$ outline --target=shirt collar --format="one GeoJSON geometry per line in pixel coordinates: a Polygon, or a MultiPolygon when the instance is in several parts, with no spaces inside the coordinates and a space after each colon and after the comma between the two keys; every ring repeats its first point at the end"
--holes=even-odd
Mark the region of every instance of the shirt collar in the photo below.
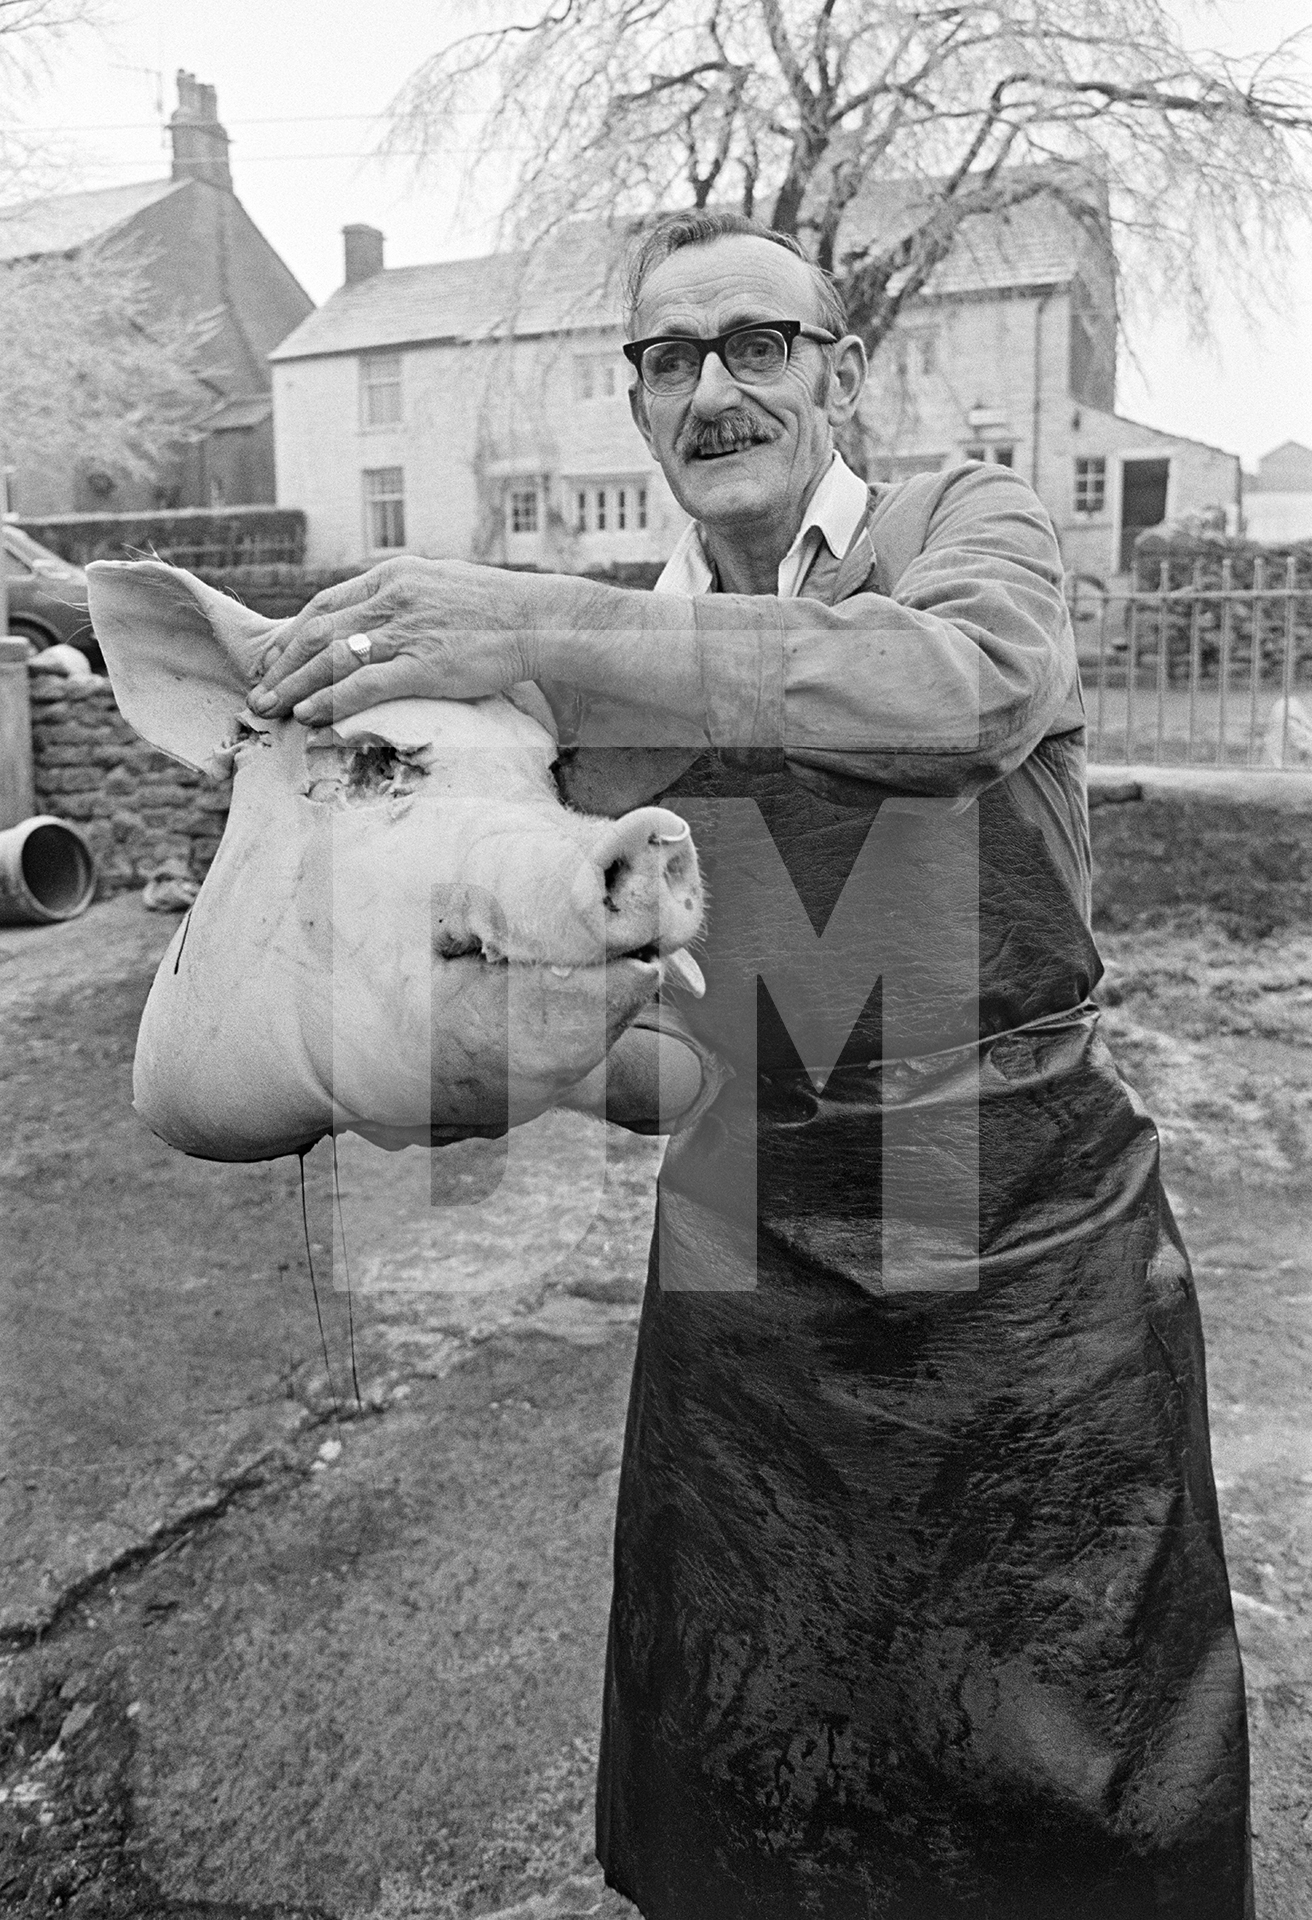
{"type": "MultiPolygon", "coordinates": [[[[777,591],[780,598],[795,598],[822,539],[836,558],[841,559],[847,551],[868,509],[868,487],[836,453],[810,500],[796,537],[779,565],[777,591]]],[[[653,590],[693,597],[717,590],[716,579],[703,543],[699,523],[691,522],[683,531],[653,590]]]]}

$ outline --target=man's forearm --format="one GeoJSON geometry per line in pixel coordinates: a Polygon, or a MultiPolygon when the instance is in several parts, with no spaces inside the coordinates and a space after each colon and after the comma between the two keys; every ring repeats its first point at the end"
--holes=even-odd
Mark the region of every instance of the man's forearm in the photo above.
{"type": "Polygon", "coordinates": [[[531,581],[521,603],[529,656],[536,662],[535,678],[545,685],[561,717],[572,704],[585,713],[588,745],[663,747],[780,747],[783,735],[783,640],[776,599],[738,597],[697,601],[685,597],[634,592],[558,576],[531,581]]]}
{"type": "Polygon", "coordinates": [[[975,790],[1019,764],[1053,725],[1080,725],[1075,658],[1062,596],[1060,554],[1040,509],[1021,485],[987,484],[970,475],[939,504],[930,538],[889,595],[867,588],[832,607],[816,600],[713,594],[698,598],[634,593],[568,578],[529,579],[514,597],[530,639],[526,646],[568,741],[597,746],[762,749],[916,792],[958,794],[975,790]]]}

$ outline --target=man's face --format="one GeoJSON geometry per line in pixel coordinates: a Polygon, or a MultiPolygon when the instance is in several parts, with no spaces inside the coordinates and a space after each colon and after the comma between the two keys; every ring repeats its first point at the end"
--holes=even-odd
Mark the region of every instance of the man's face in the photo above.
{"type": "MultiPolygon", "coordinates": [[[[716,354],[706,357],[698,385],[690,394],[650,394],[639,385],[631,395],[634,417],[679,503],[692,517],[726,533],[772,522],[795,530],[807,495],[830,461],[833,449],[832,426],[852,411],[865,371],[860,350],[838,355],[839,368],[831,374],[824,347],[799,336],[780,378],[768,386],[739,385],[716,354]]],[[[820,326],[814,285],[803,261],[775,243],[744,234],[679,249],[652,271],[643,287],[635,331],[637,339],[667,334],[709,337],[755,321],[788,319],[820,326]]]]}

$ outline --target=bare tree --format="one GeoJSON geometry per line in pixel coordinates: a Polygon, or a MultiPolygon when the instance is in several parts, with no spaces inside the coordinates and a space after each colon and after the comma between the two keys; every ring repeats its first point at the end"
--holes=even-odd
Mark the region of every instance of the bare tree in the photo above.
{"type": "Polygon", "coordinates": [[[194,434],[198,421],[218,403],[220,392],[204,382],[207,343],[216,329],[218,315],[190,316],[163,311],[146,272],[148,261],[122,248],[100,247],[69,256],[52,256],[0,266],[0,418],[5,422],[6,456],[14,470],[62,475],[99,470],[120,481],[152,479],[194,434]]]}
{"type": "Polygon", "coordinates": [[[566,217],[626,218],[677,205],[733,204],[796,236],[839,278],[856,326],[873,348],[951,252],[965,220],[1050,193],[1104,245],[1112,232],[1124,279],[1147,304],[1167,290],[1202,333],[1218,275],[1232,288],[1261,288],[1279,266],[1292,222],[1306,211],[1312,118],[1299,38],[1242,61],[1191,48],[1161,0],[959,0],[958,5],[906,0],[551,0],[512,24],[475,31],[448,44],[417,71],[392,108],[392,142],[443,162],[474,119],[479,156],[504,172],[507,154],[518,158],[509,212],[515,237],[530,243],[566,217]]]}
{"type": "Polygon", "coordinates": [[[94,17],[98,0],[0,0],[0,201],[9,201],[50,188],[55,182],[60,158],[51,151],[49,139],[24,133],[18,111],[18,102],[48,75],[50,59],[57,45],[74,29],[88,25],[94,17]]]}
{"type": "MultiPolygon", "coordinates": [[[[162,309],[148,278],[148,259],[123,245],[103,244],[68,254],[0,261],[0,435],[4,443],[3,463],[18,472],[66,475],[99,469],[115,480],[142,480],[158,475],[222,396],[204,381],[208,343],[216,329],[218,316],[191,316],[162,309]]],[[[12,234],[29,227],[25,204],[33,193],[63,183],[59,173],[21,134],[13,108],[25,88],[46,72],[52,52],[66,33],[93,23],[97,0],[0,0],[0,202],[0,240],[6,233],[6,214],[18,215],[12,234]]]]}

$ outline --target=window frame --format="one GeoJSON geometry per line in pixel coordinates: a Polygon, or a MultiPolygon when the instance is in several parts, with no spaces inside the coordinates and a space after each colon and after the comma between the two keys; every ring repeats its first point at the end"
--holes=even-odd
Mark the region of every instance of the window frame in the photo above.
{"type": "Polygon", "coordinates": [[[506,491],[506,529],[508,537],[516,539],[537,538],[542,530],[541,491],[537,484],[512,483],[506,491]],[[524,514],[525,524],[516,524],[522,510],[524,514]]]}
{"type": "Polygon", "coordinates": [[[359,418],[360,430],[368,433],[394,431],[404,425],[404,355],[399,350],[361,353],[359,357],[359,418]],[[375,396],[381,393],[395,391],[395,417],[376,419],[370,417],[375,396]],[[384,379],[370,376],[382,361],[395,365],[395,375],[384,379]]]}
{"type": "Polygon", "coordinates": [[[575,537],[608,542],[632,542],[636,536],[646,534],[652,525],[654,505],[649,482],[638,473],[622,471],[611,475],[575,474],[563,478],[564,498],[571,528],[575,537]]]}
{"type": "Polygon", "coordinates": [[[624,390],[615,355],[609,351],[579,352],[573,354],[573,394],[576,404],[589,405],[614,401],[624,390]]]}
{"type": "Polygon", "coordinates": [[[1107,455],[1102,455],[1074,456],[1072,504],[1073,513],[1087,520],[1105,512],[1107,507],[1107,455]]]}
{"type": "Polygon", "coordinates": [[[364,508],[367,551],[371,553],[392,553],[404,550],[406,545],[404,468],[401,464],[362,470],[362,493],[364,508]],[[380,529],[385,534],[394,530],[399,537],[375,540],[374,535],[380,529]],[[395,486],[388,488],[379,484],[395,475],[395,486]]]}

